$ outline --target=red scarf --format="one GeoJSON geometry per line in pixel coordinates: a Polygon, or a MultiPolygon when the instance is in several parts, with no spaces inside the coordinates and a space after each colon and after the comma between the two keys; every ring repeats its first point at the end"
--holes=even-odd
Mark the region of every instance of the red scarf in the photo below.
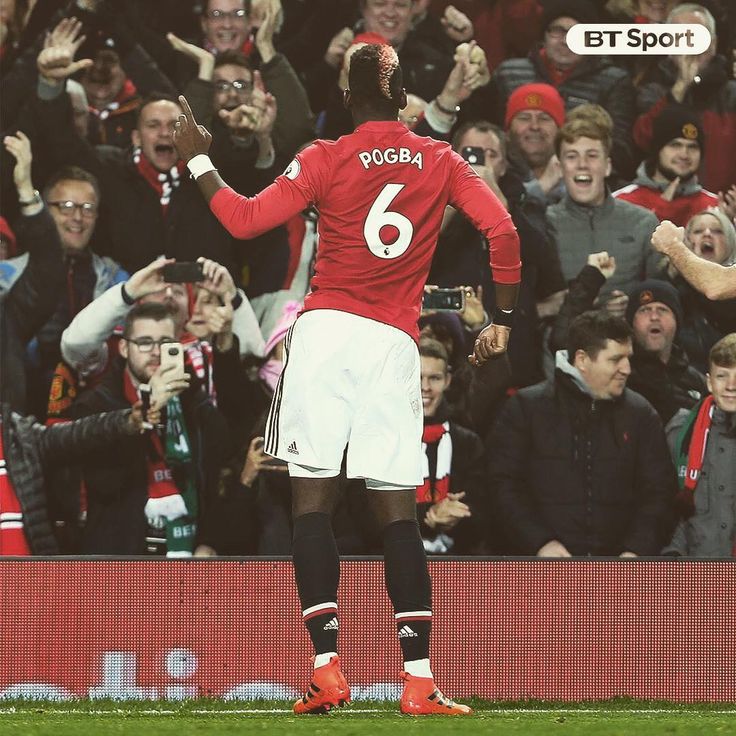
{"type": "Polygon", "coordinates": [[[8,475],[3,444],[2,431],[0,431],[0,556],[31,556],[31,551],[24,530],[22,510],[18,498],[8,475]]]}
{"type": "Polygon", "coordinates": [[[162,209],[163,214],[166,214],[172,193],[179,186],[182,175],[186,168],[184,162],[180,161],[167,172],[161,172],[156,169],[147,158],[140,149],[135,149],[133,156],[133,160],[140,175],[145,179],[158,195],[162,209]]]}
{"type": "MultiPolygon", "coordinates": [[[[151,443],[147,464],[148,486],[148,498],[162,498],[180,494],[179,490],[174,481],[172,472],[164,460],[164,450],[159,435],[155,430],[148,433],[151,443]]],[[[132,405],[140,399],[139,394],[127,370],[124,370],[124,393],[127,401],[132,405]]]]}
{"type": "Polygon", "coordinates": [[[568,69],[566,70],[558,70],[549,60],[544,48],[540,50],[540,56],[550,77],[553,86],[557,88],[569,78],[577,66],[577,63],[568,69]]]}
{"type": "Polygon", "coordinates": [[[452,445],[449,432],[449,423],[425,424],[422,437],[424,456],[423,464],[424,470],[424,483],[416,489],[416,503],[436,503],[446,498],[450,488],[450,467],[452,455],[452,445]],[[429,459],[430,452],[435,458],[434,468],[432,468],[429,459]]]}
{"type": "Polygon", "coordinates": [[[684,487],[691,492],[695,491],[701,472],[706,450],[707,441],[712,421],[714,402],[713,396],[709,395],[703,401],[694,423],[688,451],[688,459],[686,472],[684,480],[684,487]]]}

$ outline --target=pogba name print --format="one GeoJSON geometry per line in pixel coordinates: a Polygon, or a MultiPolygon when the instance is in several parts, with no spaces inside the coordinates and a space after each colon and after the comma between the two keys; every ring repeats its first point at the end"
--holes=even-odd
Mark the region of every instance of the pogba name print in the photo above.
{"type": "Polygon", "coordinates": [[[413,153],[409,148],[403,147],[398,148],[391,147],[384,149],[375,148],[370,151],[362,151],[358,153],[358,157],[363,167],[367,170],[372,166],[379,166],[397,164],[408,164],[415,165],[419,170],[423,170],[423,157],[421,152],[413,153]]]}

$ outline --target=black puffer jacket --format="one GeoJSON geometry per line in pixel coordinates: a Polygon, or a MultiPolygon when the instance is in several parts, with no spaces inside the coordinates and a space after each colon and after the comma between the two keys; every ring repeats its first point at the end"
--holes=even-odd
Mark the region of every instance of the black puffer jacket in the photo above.
{"type": "MultiPolygon", "coordinates": [[[[636,169],[633,151],[632,128],[636,114],[635,91],[628,73],[619,67],[613,65],[609,58],[588,56],[580,61],[566,80],[557,89],[564,100],[567,111],[585,103],[595,103],[604,107],[612,117],[614,125],[612,159],[616,175],[628,183],[633,177],[636,169]]],[[[502,123],[508,99],[512,92],[520,86],[531,83],[546,83],[554,86],[538,49],[531,52],[528,57],[508,59],[500,64],[493,73],[491,81],[491,90],[496,108],[496,121],[502,123]]]]}
{"type": "Polygon", "coordinates": [[[490,443],[490,478],[494,511],[506,533],[505,551],[534,556],[548,541],[558,540],[574,555],[618,555],[626,550],[641,555],[656,555],[672,529],[676,481],[661,422],[649,402],[627,388],[617,400],[595,400],[583,389],[581,380],[574,377],[575,368],[558,368],[552,380],[523,389],[511,397],[499,416],[490,443]]]}
{"type": "Polygon", "coordinates": [[[59,553],[48,518],[46,490],[44,486],[44,474],[50,462],[60,463],[78,459],[81,453],[91,453],[135,431],[128,423],[129,410],[91,416],[82,420],[65,424],[57,424],[47,428],[35,421],[33,417],[24,417],[11,411],[9,405],[2,403],[0,407],[2,437],[8,475],[22,509],[25,535],[33,555],[49,555],[59,553]]]}

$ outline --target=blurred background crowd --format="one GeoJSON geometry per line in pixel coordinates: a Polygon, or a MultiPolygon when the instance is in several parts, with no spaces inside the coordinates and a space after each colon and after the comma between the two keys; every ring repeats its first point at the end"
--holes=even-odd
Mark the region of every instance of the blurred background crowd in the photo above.
{"type": "MultiPolygon", "coordinates": [[[[712,301],[691,287],[649,243],[655,227],[665,218],[684,228],[686,244],[698,257],[726,265],[736,264],[736,6],[727,0],[680,3],[662,0],[283,0],[0,0],[0,429],[0,554],[169,555],[291,554],[291,491],[285,466],[262,452],[266,413],[283,367],[283,342],[309,287],[319,243],[319,214],[314,208],[251,241],[237,242],[214,218],[171,141],[182,93],[213,136],[211,158],[228,184],[248,197],[262,190],[315,138],[335,139],[353,129],[342,99],[350,56],[363,43],[390,43],[398,53],[410,102],[399,119],[415,133],[449,141],[508,208],[521,238],[522,283],[508,355],[474,370],[466,358],[495,304],[486,242],[460,213],[447,211],[426,290],[457,289],[457,309],[425,309],[420,320],[426,481],[417,490],[418,518],[429,554],[733,556],[736,542],[736,300],[712,301]],[[710,30],[712,46],[698,56],[578,56],[567,47],[566,34],[576,23],[699,23],[710,30]],[[134,405],[147,385],[162,410],[159,426],[143,435],[120,438],[106,426],[70,435],[75,420],[134,405]],[[161,358],[171,344],[182,345],[183,371],[161,358]],[[170,267],[198,262],[194,278],[170,267]]],[[[333,517],[342,554],[372,554],[381,549],[362,481],[344,479],[345,491],[333,517]]]]}

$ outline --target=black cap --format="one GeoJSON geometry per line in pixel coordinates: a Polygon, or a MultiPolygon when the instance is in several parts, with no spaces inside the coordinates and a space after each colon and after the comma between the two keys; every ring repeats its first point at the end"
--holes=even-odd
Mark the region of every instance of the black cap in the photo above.
{"type": "Polygon", "coordinates": [[[704,148],[704,133],[699,116],[688,106],[672,104],[664,108],[654,120],[651,147],[651,153],[656,156],[663,147],[675,138],[683,138],[697,142],[702,152],[704,148]]]}
{"type": "Polygon", "coordinates": [[[678,326],[682,324],[683,316],[683,310],[678,291],[668,282],[656,279],[650,279],[641,282],[629,292],[629,299],[626,314],[626,318],[630,325],[633,324],[633,318],[640,307],[656,302],[663,303],[671,309],[675,316],[678,326]]]}

